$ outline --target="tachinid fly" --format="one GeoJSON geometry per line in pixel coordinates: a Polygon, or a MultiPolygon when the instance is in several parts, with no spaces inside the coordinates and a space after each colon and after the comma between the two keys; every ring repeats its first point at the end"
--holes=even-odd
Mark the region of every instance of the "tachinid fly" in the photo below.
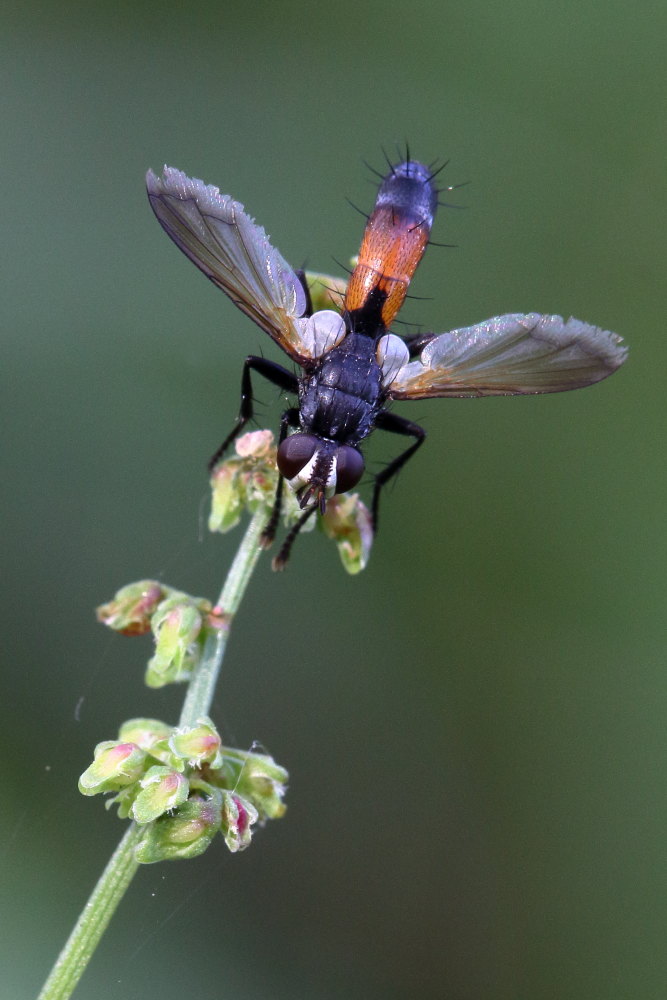
{"type": "Polygon", "coordinates": [[[381,182],[373,212],[368,220],[357,262],[348,282],[340,312],[330,309],[313,312],[306,275],[291,268],[237,201],[175,169],[165,167],[161,178],[147,172],[148,198],[161,226],[186,255],[288,354],[301,370],[299,376],[263,357],[248,356],[243,365],[240,412],[236,425],[210,461],[212,468],[253,415],[251,370],[298,397],[298,404],[282,413],[278,451],[279,482],[272,514],[263,535],[263,545],[271,545],[278,525],[284,479],[297,496],[303,513],[288,535],[273,566],[284,567],[298,530],[315,511],[325,512],[327,498],[354,488],[365,470],[359,444],[376,428],[413,438],[412,443],[375,476],[372,503],[373,527],[377,529],[380,491],[424,442],[425,430],[386,408],[390,400],[548,393],[583,387],[604,379],[624,362],[627,352],[619,336],[575,319],[536,314],[509,314],[446,333],[402,337],[388,331],[405,298],[410,281],[428,243],[438,199],[433,170],[410,159],[395,166],[381,182]]]}

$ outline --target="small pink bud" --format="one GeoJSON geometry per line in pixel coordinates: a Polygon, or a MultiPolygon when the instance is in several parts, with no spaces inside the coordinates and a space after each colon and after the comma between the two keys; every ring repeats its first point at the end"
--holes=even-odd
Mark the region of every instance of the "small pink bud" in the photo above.
{"type": "Polygon", "coordinates": [[[226,791],[223,795],[222,814],[222,832],[229,850],[234,853],[247,847],[251,841],[251,827],[258,819],[258,812],[251,803],[237,795],[226,791]]]}
{"type": "Polygon", "coordinates": [[[114,741],[107,741],[99,744],[95,749],[94,761],[79,779],[79,790],[86,795],[93,795],[101,792],[116,791],[132,784],[138,780],[145,771],[146,753],[133,742],[118,743],[114,741]]]}
{"type": "Polygon", "coordinates": [[[187,761],[191,767],[199,767],[204,763],[208,763],[214,768],[219,766],[222,761],[222,757],[220,753],[221,740],[213,723],[208,719],[201,719],[196,727],[187,728],[174,731],[169,740],[169,746],[175,757],[187,761]]]}
{"type": "Polygon", "coordinates": [[[159,720],[147,718],[137,718],[126,721],[119,730],[119,740],[134,743],[144,750],[150,751],[159,741],[167,739],[172,731],[172,727],[159,720]]]}
{"type": "Polygon", "coordinates": [[[146,824],[156,819],[164,813],[174,809],[186,800],[189,792],[189,784],[187,779],[181,774],[161,765],[156,765],[148,770],[140,782],[141,789],[134,802],[132,809],[133,818],[140,824],[146,824]]]}
{"type": "Polygon", "coordinates": [[[120,589],[109,603],[99,606],[96,612],[98,620],[114,630],[126,635],[141,635],[150,631],[151,617],[165,594],[164,588],[156,581],[144,580],[126,586],[120,589]]]}
{"type": "Polygon", "coordinates": [[[263,429],[249,432],[238,438],[235,444],[235,449],[238,456],[242,458],[252,458],[257,459],[269,456],[274,437],[273,433],[269,430],[263,429]]]}

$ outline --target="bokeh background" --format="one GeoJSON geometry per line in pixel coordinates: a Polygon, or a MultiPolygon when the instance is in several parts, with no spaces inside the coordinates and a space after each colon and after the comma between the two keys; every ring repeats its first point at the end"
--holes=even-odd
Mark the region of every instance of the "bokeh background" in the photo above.
{"type": "MultiPolygon", "coordinates": [[[[432,248],[421,267],[403,318],[439,331],[509,311],[562,312],[623,333],[632,347],[626,368],[594,389],[551,397],[427,402],[401,408],[428,428],[428,443],[385,498],[382,528],[365,574],[346,577],[333,547],[318,532],[300,540],[286,574],[261,565],[236,624],[214,712],[227,740],[245,747],[257,738],[291,771],[288,815],[260,832],[245,855],[230,856],[221,841],[198,861],[142,868],[77,991],[81,1000],[147,997],[492,1000],[663,998],[667,989],[665,743],[667,705],[665,603],[664,65],[665,7],[568,0],[560,4],[463,2],[195,3],[33,4],[4,11],[1,41],[3,532],[3,766],[0,955],[4,996],[33,998],[122,830],[117,818],[75,789],[96,741],[113,737],[121,719],[142,714],[176,720],[183,690],[147,691],[141,682],[150,642],[113,636],[94,623],[93,608],[126,582],[151,575],[198,594],[215,595],[238,538],[206,535],[207,461],[237,413],[241,359],[248,352],[279,353],[168,241],[145,203],[143,172],[167,162],[232,192],[264,226],[290,262],[330,270],[357,250],[363,222],[344,199],[370,209],[375,187],[362,158],[378,168],[407,139],[418,159],[451,158],[446,181],[472,183],[449,198],[467,211],[441,210],[433,236],[457,249],[432,248]]],[[[260,389],[260,425],[276,426],[281,401],[270,387],[260,389]]],[[[391,446],[373,438],[367,450],[372,467],[387,457],[391,446]]]]}

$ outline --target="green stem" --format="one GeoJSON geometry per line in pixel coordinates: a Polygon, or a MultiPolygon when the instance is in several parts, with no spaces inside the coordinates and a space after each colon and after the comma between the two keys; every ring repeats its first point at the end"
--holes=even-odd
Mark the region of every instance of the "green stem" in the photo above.
{"type": "MultiPolygon", "coordinates": [[[[141,828],[132,822],[106,866],[41,991],[37,1000],[68,1000],[91,959],[104,932],[139,866],[134,851],[143,834],[141,828]]],[[[217,606],[221,622],[220,627],[211,630],[205,642],[202,657],[190,680],[179,722],[179,726],[194,726],[198,719],[209,714],[231,624],[261,552],[259,537],[266,520],[266,510],[262,507],[252,517],[221,591],[217,606]]]]}
{"type": "Polygon", "coordinates": [[[258,559],[262,551],[259,542],[259,537],[266,523],[266,510],[261,506],[252,517],[225,581],[215,608],[221,619],[219,627],[210,631],[205,642],[201,659],[194,671],[189,683],[179,722],[180,727],[195,726],[198,719],[209,714],[232,622],[258,559]]]}
{"type": "Polygon", "coordinates": [[[67,1000],[71,995],[88,964],[119,903],[130,884],[139,865],[134,856],[134,850],[142,835],[141,829],[132,823],[128,828],[99,879],[68,940],[61,952],[37,1000],[67,1000]]]}

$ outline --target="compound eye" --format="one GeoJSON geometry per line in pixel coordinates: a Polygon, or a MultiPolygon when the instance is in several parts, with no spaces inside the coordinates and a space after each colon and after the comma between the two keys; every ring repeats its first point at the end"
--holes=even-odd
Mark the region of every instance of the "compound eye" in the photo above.
{"type": "Polygon", "coordinates": [[[300,433],[295,433],[286,438],[279,446],[277,454],[277,463],[279,471],[286,479],[291,480],[299,474],[312,458],[319,444],[319,440],[315,435],[300,433]]]}
{"type": "Polygon", "coordinates": [[[338,448],[336,455],[337,460],[336,469],[336,493],[344,493],[356,486],[363,475],[364,469],[364,460],[360,452],[352,446],[344,445],[338,448]]]}

